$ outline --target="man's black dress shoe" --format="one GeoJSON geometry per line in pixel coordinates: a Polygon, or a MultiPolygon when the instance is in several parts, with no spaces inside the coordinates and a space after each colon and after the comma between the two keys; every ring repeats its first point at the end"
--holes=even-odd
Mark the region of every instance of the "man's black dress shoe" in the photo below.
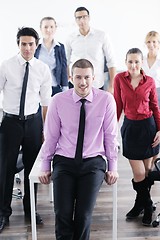
{"type": "MultiPolygon", "coordinates": [[[[36,212],[36,224],[38,225],[42,225],[43,223],[43,221],[39,213],[36,212]]],[[[31,214],[29,213],[25,213],[25,219],[31,221],[31,214]]]]}
{"type": "Polygon", "coordinates": [[[9,224],[9,217],[3,216],[1,216],[0,219],[0,234],[5,227],[6,226],[10,225],[9,224]]]}

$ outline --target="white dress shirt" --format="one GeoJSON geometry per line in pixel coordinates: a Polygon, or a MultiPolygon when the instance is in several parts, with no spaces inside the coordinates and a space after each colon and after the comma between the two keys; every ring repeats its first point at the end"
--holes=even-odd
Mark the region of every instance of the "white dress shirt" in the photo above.
{"type": "Polygon", "coordinates": [[[88,60],[92,63],[94,67],[95,79],[92,85],[96,88],[101,88],[104,84],[105,77],[104,68],[104,57],[106,57],[107,63],[108,68],[115,67],[116,67],[115,59],[112,47],[110,42],[108,38],[104,32],[100,30],[92,29],[91,29],[88,34],[84,36],[78,31],[71,34],[68,39],[66,43],[66,49],[67,63],[70,67],[71,68],[74,62],[82,58],[84,58],[88,60]]]}
{"type": "MultiPolygon", "coordinates": [[[[19,54],[3,62],[0,67],[0,92],[3,91],[3,99],[2,106],[4,111],[11,114],[19,115],[20,100],[22,88],[24,73],[25,72],[26,60],[19,54]]],[[[28,115],[36,113],[39,107],[39,103],[42,106],[48,106],[51,96],[51,83],[52,79],[51,74],[49,68],[46,64],[39,60],[34,57],[29,61],[29,74],[27,86],[25,105],[24,114],[28,115]]]]}
{"type": "Polygon", "coordinates": [[[157,58],[154,64],[150,67],[148,65],[147,58],[146,55],[143,59],[143,65],[142,67],[146,75],[147,75],[151,77],[155,80],[156,88],[160,88],[160,56],[157,56],[157,58]]]}

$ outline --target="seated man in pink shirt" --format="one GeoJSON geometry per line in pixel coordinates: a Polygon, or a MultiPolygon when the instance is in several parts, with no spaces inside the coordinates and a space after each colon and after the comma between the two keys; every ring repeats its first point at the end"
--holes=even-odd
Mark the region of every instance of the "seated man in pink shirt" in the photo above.
{"type": "Polygon", "coordinates": [[[80,59],[73,64],[72,69],[72,80],[74,87],[65,92],[57,94],[51,99],[46,118],[44,132],[44,142],[40,153],[42,160],[41,172],[39,176],[41,183],[48,184],[50,180],[51,172],[51,162],[53,158],[53,182],[55,218],[56,225],[55,227],[56,239],[72,239],[76,240],[83,239],[87,240],[89,239],[92,214],[98,193],[104,178],[109,185],[114,184],[117,180],[118,176],[117,167],[117,154],[118,150],[117,137],[117,128],[116,104],[112,94],[92,87],[94,76],[94,72],[93,65],[87,59],[80,59]],[[106,162],[103,156],[105,156],[108,162],[108,166],[106,170],[106,162]],[[81,121],[84,116],[83,123],[81,121]],[[81,123],[79,125],[79,118],[81,123]]]}

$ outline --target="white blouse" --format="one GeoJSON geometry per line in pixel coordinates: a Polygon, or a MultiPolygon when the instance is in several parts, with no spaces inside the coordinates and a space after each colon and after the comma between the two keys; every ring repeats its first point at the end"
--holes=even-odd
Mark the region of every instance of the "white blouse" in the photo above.
{"type": "Polygon", "coordinates": [[[158,56],[154,64],[150,67],[148,66],[147,57],[145,56],[143,60],[143,65],[142,67],[146,75],[150,76],[151,77],[155,80],[156,88],[160,88],[160,56],[158,56]]]}

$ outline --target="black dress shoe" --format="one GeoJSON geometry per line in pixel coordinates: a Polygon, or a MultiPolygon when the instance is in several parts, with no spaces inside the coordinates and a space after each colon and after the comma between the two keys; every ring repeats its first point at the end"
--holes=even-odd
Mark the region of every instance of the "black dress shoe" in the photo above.
{"type": "MultiPolygon", "coordinates": [[[[36,224],[38,225],[42,225],[43,223],[43,221],[39,213],[36,212],[36,224]]],[[[29,213],[25,213],[25,219],[31,221],[31,214],[29,213]]]]}
{"type": "Polygon", "coordinates": [[[3,216],[1,216],[0,219],[0,234],[5,227],[6,226],[10,225],[9,224],[9,217],[3,216]]]}

